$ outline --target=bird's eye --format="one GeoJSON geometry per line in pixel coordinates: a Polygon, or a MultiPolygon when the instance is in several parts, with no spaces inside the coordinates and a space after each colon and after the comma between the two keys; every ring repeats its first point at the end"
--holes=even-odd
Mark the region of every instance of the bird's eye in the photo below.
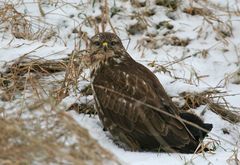
{"type": "Polygon", "coordinates": [[[94,45],[99,46],[100,46],[100,42],[99,41],[95,41],[94,44],[94,45]]]}
{"type": "Polygon", "coordinates": [[[115,46],[117,43],[118,42],[112,41],[109,43],[111,46],[115,46]]]}

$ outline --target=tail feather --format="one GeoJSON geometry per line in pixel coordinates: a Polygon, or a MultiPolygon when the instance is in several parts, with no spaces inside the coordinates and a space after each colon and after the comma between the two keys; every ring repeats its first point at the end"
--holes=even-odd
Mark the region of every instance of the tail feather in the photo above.
{"type": "Polygon", "coordinates": [[[213,125],[208,123],[204,123],[199,117],[191,113],[185,112],[181,112],[180,115],[181,118],[188,121],[198,125],[200,127],[206,130],[206,131],[200,129],[191,125],[187,124],[186,125],[188,129],[192,134],[196,140],[200,140],[204,139],[204,138],[208,133],[209,132],[212,130],[213,125]]]}

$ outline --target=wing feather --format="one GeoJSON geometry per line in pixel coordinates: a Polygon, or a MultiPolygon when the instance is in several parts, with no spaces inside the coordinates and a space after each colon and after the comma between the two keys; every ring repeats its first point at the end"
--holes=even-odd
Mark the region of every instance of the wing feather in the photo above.
{"type": "Polygon", "coordinates": [[[131,59],[121,65],[117,65],[112,67],[103,67],[100,73],[97,74],[93,82],[93,88],[98,101],[98,106],[104,114],[102,115],[109,120],[127,133],[137,132],[155,137],[159,143],[165,144],[175,145],[179,148],[190,143],[190,136],[186,129],[186,127],[178,120],[163,114],[145,105],[146,104],[156,107],[173,115],[177,115],[178,114],[177,110],[154,74],[142,65],[137,63],[131,59]]]}

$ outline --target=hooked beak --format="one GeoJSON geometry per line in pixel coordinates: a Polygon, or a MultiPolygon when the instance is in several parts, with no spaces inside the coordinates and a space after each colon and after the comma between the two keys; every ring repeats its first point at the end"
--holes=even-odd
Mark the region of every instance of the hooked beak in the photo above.
{"type": "Polygon", "coordinates": [[[104,51],[106,51],[108,47],[108,43],[107,42],[103,42],[102,45],[104,49],[104,51]]]}

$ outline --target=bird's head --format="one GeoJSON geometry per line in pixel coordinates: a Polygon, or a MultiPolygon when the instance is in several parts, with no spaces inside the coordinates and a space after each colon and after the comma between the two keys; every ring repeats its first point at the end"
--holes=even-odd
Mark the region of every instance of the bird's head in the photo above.
{"type": "Polygon", "coordinates": [[[90,49],[92,53],[96,53],[109,54],[109,53],[113,54],[117,51],[124,49],[124,48],[121,41],[119,37],[113,33],[108,32],[105,32],[97,34],[90,39],[90,49]]]}
{"type": "Polygon", "coordinates": [[[120,39],[116,34],[107,32],[102,32],[104,33],[99,33],[93,36],[90,40],[90,55],[87,59],[90,64],[90,67],[94,72],[103,66],[111,66],[118,65],[127,61],[131,58],[129,54],[126,51],[120,39]]]}

